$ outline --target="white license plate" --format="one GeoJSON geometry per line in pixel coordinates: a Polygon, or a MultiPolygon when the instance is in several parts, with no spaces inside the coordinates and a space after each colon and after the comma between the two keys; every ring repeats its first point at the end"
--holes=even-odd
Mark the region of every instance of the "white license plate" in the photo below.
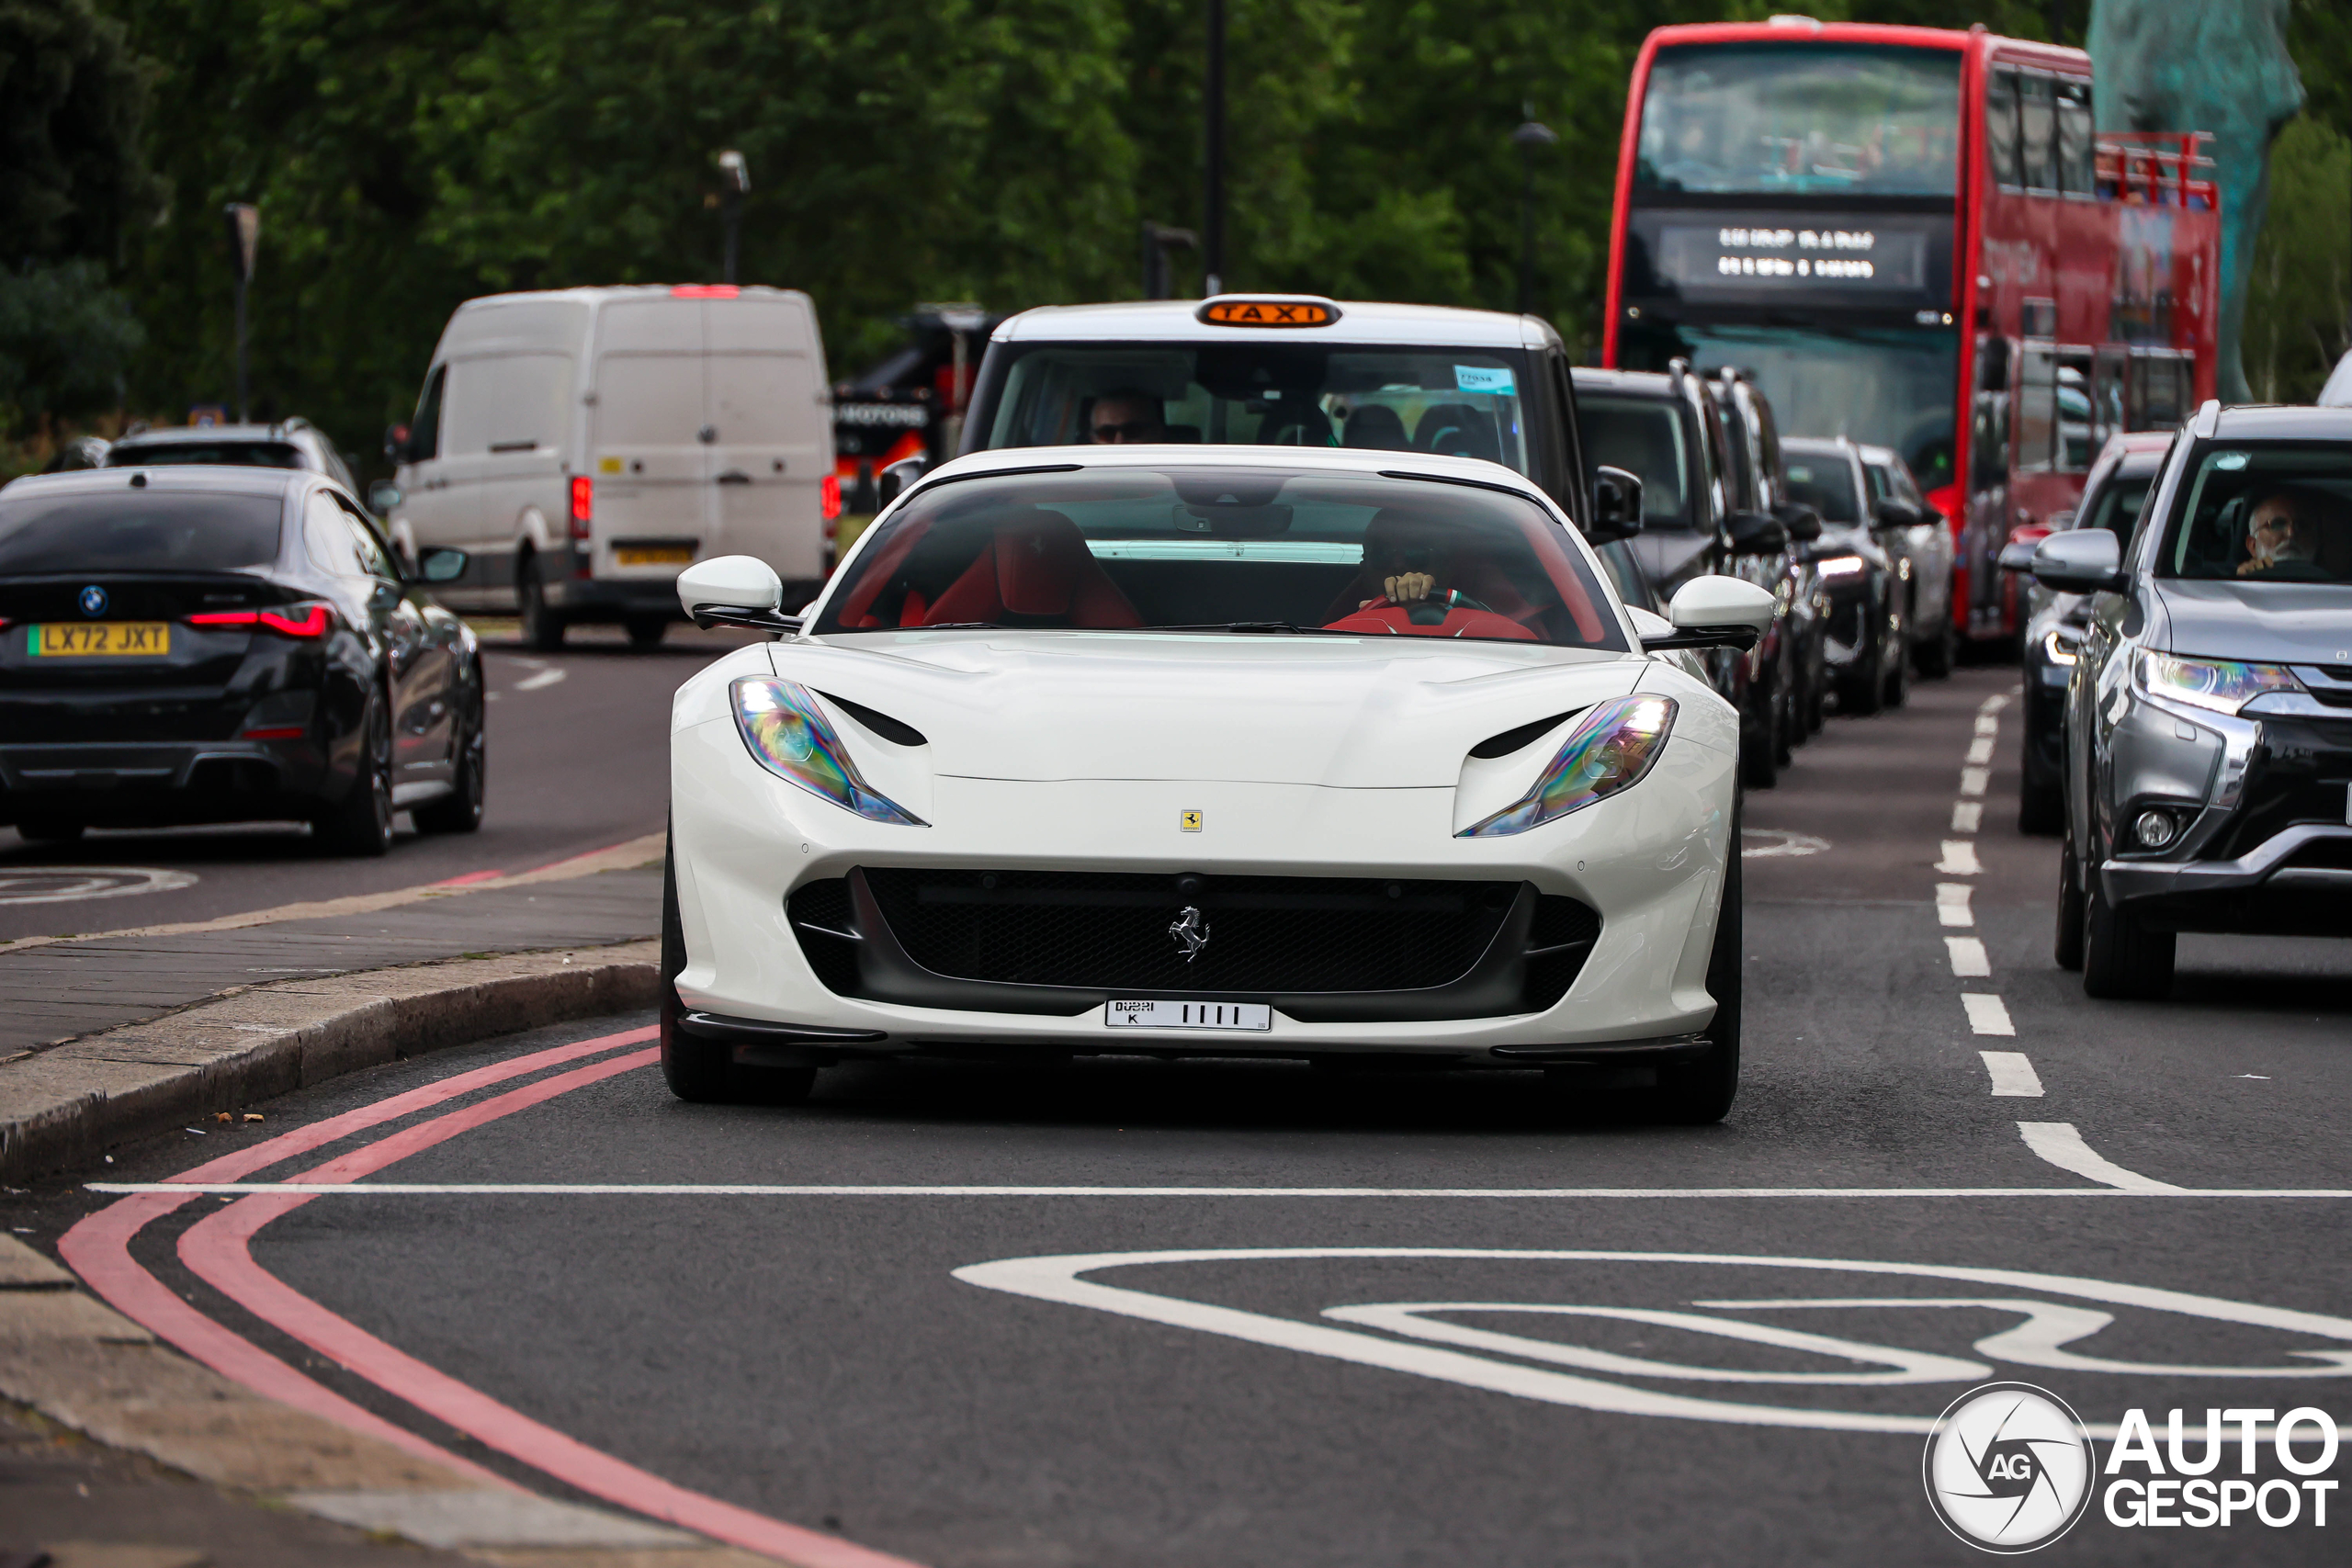
{"type": "Polygon", "coordinates": [[[1110,1028],[1148,1028],[1261,1032],[1271,1031],[1272,1009],[1270,1004],[1161,1000],[1112,1000],[1105,1003],[1104,1022],[1110,1028]]]}

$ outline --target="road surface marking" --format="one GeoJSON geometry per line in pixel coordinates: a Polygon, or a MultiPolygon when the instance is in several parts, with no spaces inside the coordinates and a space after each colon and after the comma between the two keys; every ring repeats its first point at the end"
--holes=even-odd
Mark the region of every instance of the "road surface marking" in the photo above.
{"type": "Polygon", "coordinates": [[[1968,884],[1939,883],[1936,889],[1936,904],[1939,924],[1948,927],[1972,927],[1974,923],[1970,903],[1972,889],[1968,884]]]}
{"type": "Polygon", "coordinates": [[[1989,957],[1981,940],[1973,937],[1948,937],[1944,938],[1952,974],[1956,978],[1990,977],[1989,957]]]}
{"type": "Polygon", "coordinates": [[[515,683],[512,689],[518,692],[537,691],[560,682],[567,678],[568,671],[560,667],[551,667],[515,683]]]}
{"type": "Polygon", "coordinates": [[[1978,1035],[2015,1036],[2016,1031],[2001,998],[1997,994],[1981,993],[1962,993],[1962,997],[1972,1031],[1978,1035]]]}
{"type": "Polygon", "coordinates": [[[1964,760],[1967,763],[1976,765],[1988,764],[1993,761],[1994,742],[1990,738],[1980,738],[1971,742],[1964,760]]]}
{"type": "Polygon", "coordinates": [[[1962,770],[1960,792],[1963,796],[1981,797],[1985,794],[1989,784],[1989,768],[1970,766],[1962,770]]]}
{"type": "Polygon", "coordinates": [[[1996,694],[1988,697],[1981,704],[1978,711],[1980,715],[1989,715],[1997,713],[2007,705],[2010,700],[2010,695],[2007,694],[1996,694]]]}
{"type": "Polygon", "coordinates": [[[1990,1077],[1992,1096],[2037,1098],[2043,1097],[2045,1091],[2028,1056],[2021,1052],[1981,1051],[1980,1055],[1990,1077]]]}
{"type": "Polygon", "coordinates": [[[1968,840],[1946,840],[1941,842],[1941,858],[1933,869],[1941,874],[1951,875],[1973,875],[1981,874],[1983,868],[1978,859],[1973,842],[1968,840]]]}
{"type": "Polygon", "coordinates": [[[1819,838],[1785,829],[1742,828],[1741,858],[1789,858],[1813,855],[1826,852],[1830,846],[1827,841],[1819,838]]]}
{"type": "Polygon", "coordinates": [[[116,866],[67,866],[26,864],[0,868],[0,906],[47,904],[133,896],[179,889],[198,884],[197,874],[170,869],[116,866]]]}
{"type": "Polygon", "coordinates": [[[1980,713],[1974,722],[1974,734],[1980,737],[1993,737],[1998,735],[1999,720],[1990,713],[1980,713]]]}
{"type": "Polygon", "coordinates": [[[196,1196],[270,1195],[379,1197],[659,1197],[1134,1199],[1234,1198],[1265,1200],[1559,1200],[2033,1198],[2107,1197],[2157,1192],[2172,1197],[2352,1200],[2352,1189],[2189,1189],[2167,1187],[2125,1190],[2104,1187],[1543,1188],[1524,1189],[1442,1188],[1129,1187],[1071,1185],[931,1185],[575,1183],[247,1182],[225,1180],[152,1183],[90,1182],[85,1190],[103,1194],[196,1196]]]}
{"type": "Polygon", "coordinates": [[[2017,1124],[2025,1142],[2035,1154],[2052,1165],[2121,1190],[2143,1192],[2178,1192],[2184,1190],[2146,1178],[2112,1163],[2090,1149],[2072,1122],[2020,1122],[2017,1124]]]}
{"type": "Polygon", "coordinates": [[[1983,805],[1976,802],[1955,802],[1952,810],[1951,830],[1957,833],[1973,834],[1980,830],[1983,805]]]}
{"type": "MultiPolygon", "coordinates": [[[[2170,1370],[2069,1356],[2062,1348],[2113,1316],[2060,1303],[2084,1301],[2277,1331],[2296,1337],[2352,1341],[2352,1319],[2087,1278],[2004,1269],[1792,1257],[1464,1248],[1317,1247],[1105,1253],[1003,1258],[956,1269],[952,1277],[981,1289],[1173,1326],[1547,1403],[1613,1414],[1677,1417],[1742,1425],[1915,1435],[1933,1428],[1935,1416],[1750,1404],[1667,1393],[1301,1320],[1083,1279],[1105,1269],[1205,1263],[1229,1277],[1239,1263],[1369,1260],[1724,1266],[1898,1277],[1990,1286],[2062,1301],[2000,1299],[2026,1322],[1977,1341],[1973,1349],[2026,1364],[2051,1364],[2132,1374],[2170,1370]]],[[[2327,1376],[2352,1374],[2352,1350],[2323,1349],[2305,1353],[2329,1365],[2295,1373],[2327,1376]]],[[[1438,1303],[1326,1309],[1326,1317],[1434,1308],[1438,1303]]],[[[1850,1343],[1838,1355],[1849,1359],[1872,1359],[1880,1348],[1850,1343]]],[[[1546,1303],[1502,1303],[1506,1309],[1543,1312],[1546,1303]]],[[[2111,1427],[2092,1427],[2092,1436],[2113,1438],[2111,1427]]],[[[1745,1303],[1714,1303],[1731,1311],[1747,1310],[1745,1303]]]]}

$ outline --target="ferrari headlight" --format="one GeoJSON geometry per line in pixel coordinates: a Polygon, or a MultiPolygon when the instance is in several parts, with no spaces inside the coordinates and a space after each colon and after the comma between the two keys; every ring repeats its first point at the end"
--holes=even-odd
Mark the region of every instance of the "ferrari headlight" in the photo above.
{"type": "Polygon", "coordinates": [[[739,732],[755,760],[769,771],[808,791],[870,820],[910,826],[929,825],[866,785],[842,740],[808,692],[796,683],[777,679],[739,679],[731,685],[732,707],[739,732]]]}
{"type": "Polygon", "coordinates": [[[2139,657],[2139,676],[2143,686],[2154,694],[2223,714],[2234,714],[2257,696],[2273,692],[2299,692],[2303,688],[2285,666],[2234,661],[2186,659],[2143,651],[2139,657]]]}
{"type": "Polygon", "coordinates": [[[1679,705],[1672,698],[1636,694],[1600,703],[1587,713],[1529,793],[1512,805],[1457,834],[1462,837],[1505,836],[1527,831],[1634,785],[1644,776],[1663,749],[1679,705]]]}

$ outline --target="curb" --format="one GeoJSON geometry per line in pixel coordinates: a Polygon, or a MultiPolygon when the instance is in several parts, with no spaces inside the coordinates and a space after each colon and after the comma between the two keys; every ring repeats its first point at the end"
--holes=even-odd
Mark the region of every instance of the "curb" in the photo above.
{"type": "Polygon", "coordinates": [[[21,1186],[32,1178],[89,1162],[113,1146],[199,1118],[234,1110],[361,1068],[557,1021],[651,1007],[656,1001],[658,942],[644,941],[613,946],[444,962],[255,987],[157,1019],[75,1040],[0,1066],[0,1182],[21,1186]]]}

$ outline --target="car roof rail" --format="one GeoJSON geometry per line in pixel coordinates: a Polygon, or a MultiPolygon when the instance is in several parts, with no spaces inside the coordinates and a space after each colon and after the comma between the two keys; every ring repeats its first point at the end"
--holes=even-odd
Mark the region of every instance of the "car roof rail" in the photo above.
{"type": "Polygon", "coordinates": [[[2215,434],[2222,407],[2218,400],[2207,400],[2198,410],[2191,422],[2190,428],[2192,434],[2199,437],[2210,437],[2215,434]]]}

